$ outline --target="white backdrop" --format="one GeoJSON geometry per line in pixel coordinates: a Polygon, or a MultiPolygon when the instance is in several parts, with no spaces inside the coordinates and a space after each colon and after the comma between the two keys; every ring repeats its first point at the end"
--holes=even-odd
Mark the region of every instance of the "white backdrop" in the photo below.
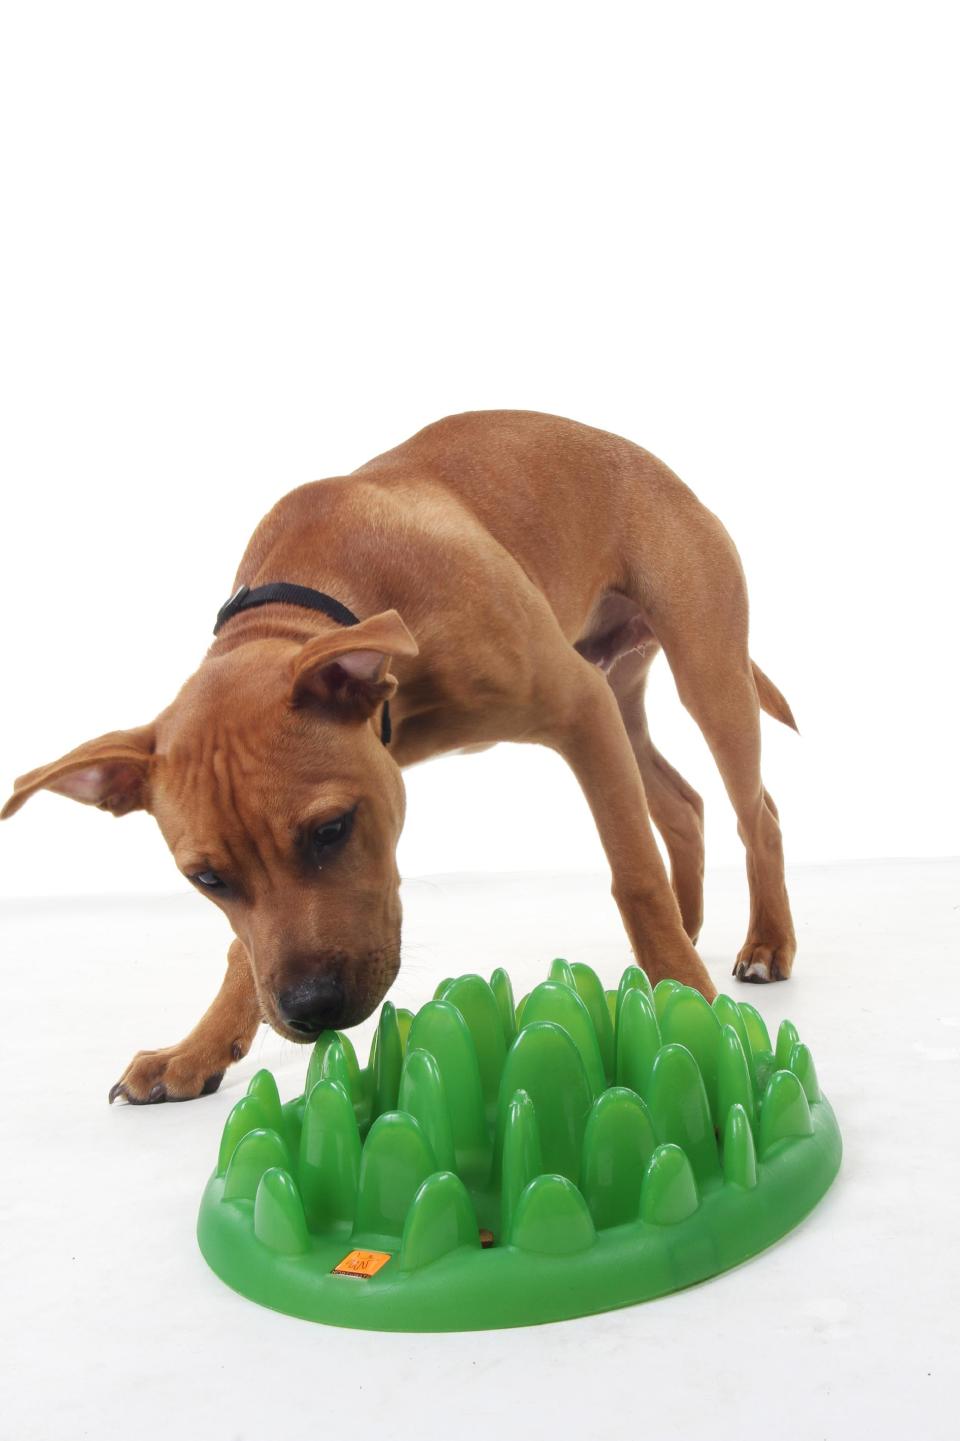
{"type": "MultiPolygon", "coordinates": [[[[4,689],[0,759],[4,782],[94,734],[153,716],[199,659],[249,531],[279,494],[308,479],[345,471],[446,412],[499,405],[555,411],[624,433],[664,457],[723,519],[740,547],[752,591],[754,656],[794,704],[802,739],[765,721],[766,779],[783,812],[789,860],[955,853],[957,253],[955,50],[950,5],[531,5],[28,5],[7,7],[0,61],[3,144],[3,562],[0,571],[4,689]]],[[[576,785],[552,755],[507,748],[410,772],[404,872],[602,865],[602,856],[576,785]]],[[[149,819],[114,820],[44,795],[0,831],[0,873],[5,894],[166,890],[179,882],[149,819]]],[[[662,660],[651,704],[655,738],[708,802],[708,861],[740,859],[733,817],[700,736],[680,707],[662,660]]]]}

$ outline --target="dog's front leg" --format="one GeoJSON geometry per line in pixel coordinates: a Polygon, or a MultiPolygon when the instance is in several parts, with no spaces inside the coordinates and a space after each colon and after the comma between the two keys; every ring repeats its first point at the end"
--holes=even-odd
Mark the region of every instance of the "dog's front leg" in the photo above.
{"type": "Polygon", "coordinates": [[[593,814],[612,873],[612,891],[639,964],[643,966],[653,983],[668,976],[695,988],[711,1001],[717,991],[685,932],[680,911],[654,837],[642,780],[614,694],[601,673],[570,652],[559,675],[564,690],[553,697],[555,718],[545,742],[562,754],[576,775],[593,814]]]}
{"type": "Polygon", "coordinates": [[[227,971],[218,994],[195,1028],[178,1045],[158,1050],[138,1052],[119,1081],[110,1089],[109,1098],[111,1103],[119,1096],[133,1104],[188,1100],[217,1091],[227,1066],[246,1055],[262,1017],[247,952],[238,939],[229,948],[227,971]]]}

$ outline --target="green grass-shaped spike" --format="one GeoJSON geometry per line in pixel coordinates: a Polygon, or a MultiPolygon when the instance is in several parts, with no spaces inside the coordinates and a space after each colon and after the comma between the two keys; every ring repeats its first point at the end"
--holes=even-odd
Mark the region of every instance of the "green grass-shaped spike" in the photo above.
{"type": "Polygon", "coordinates": [[[276,1252],[286,1255],[304,1254],[310,1245],[303,1208],[297,1187],[289,1172],[279,1167],[273,1167],[262,1175],[256,1194],[254,1208],[254,1233],[258,1241],[276,1252]]]}
{"type": "Polygon", "coordinates": [[[217,1165],[217,1174],[221,1176],[225,1174],[236,1147],[246,1134],[254,1130],[267,1128],[267,1118],[257,1097],[246,1095],[238,1101],[229,1114],[223,1130],[217,1165]]]}
{"type": "Polygon", "coordinates": [[[321,1079],[332,1081],[341,1086],[355,1105],[356,1099],[353,1089],[353,1077],[343,1048],[338,1035],[334,1035],[332,1042],[324,1051],[321,1067],[321,1079]]]}
{"type": "Polygon", "coordinates": [[[523,1016],[526,1004],[530,995],[525,995],[516,1003],[515,1012],[515,1019],[517,1031],[523,1026],[523,1016]]]}
{"type": "Polygon", "coordinates": [[[713,1003],[713,1011],[721,1025],[731,1025],[739,1037],[749,1067],[752,1080],[756,1083],[756,1070],[752,1047],[747,1027],[739,1005],[728,996],[722,993],[717,995],[713,1003]]]}
{"type": "Polygon", "coordinates": [[[725,1182],[749,1190],[757,1186],[758,1176],[756,1150],[751,1122],[747,1112],[740,1103],[734,1102],[727,1113],[723,1136],[723,1173],[725,1182]]]}
{"type": "Polygon", "coordinates": [[[595,972],[587,964],[576,962],[571,967],[576,989],[590,1016],[598,1042],[607,1086],[613,1082],[615,1071],[615,1053],[614,1030],[603,986],[595,972]]]}
{"type": "Polygon", "coordinates": [[[731,1106],[738,1104],[743,1108],[752,1125],[756,1122],[756,1100],[750,1067],[740,1036],[734,1026],[725,1024],[721,1030],[718,1054],[717,1079],[717,1103],[716,1118],[718,1126],[723,1128],[731,1106]]]}
{"type": "Polygon", "coordinates": [[[509,1099],[503,1131],[500,1172],[501,1186],[501,1235],[506,1239],[511,1233],[514,1215],[521,1195],[530,1181],[543,1172],[543,1166],[538,1125],[534,1104],[526,1091],[519,1090],[509,1099]]]}
{"type": "Polygon", "coordinates": [[[447,986],[451,983],[452,977],[446,977],[437,986],[434,993],[433,999],[437,1000],[442,998],[442,993],[447,986]]]}
{"type": "Polygon", "coordinates": [[[573,972],[569,963],[564,958],[555,958],[551,964],[547,978],[575,990],[575,982],[573,972]]]}
{"type": "Polygon", "coordinates": [[[646,972],[641,968],[635,965],[630,965],[624,971],[621,976],[616,994],[615,1023],[619,1024],[619,1016],[624,997],[631,989],[641,989],[646,993],[651,1003],[654,1004],[654,993],[646,972]]]}
{"type": "Polygon", "coordinates": [[[778,1069],[788,1069],[790,1057],[794,1047],[800,1040],[797,1028],[791,1021],[784,1019],[779,1026],[775,1051],[775,1061],[778,1069]]]}
{"type": "Polygon", "coordinates": [[[308,1095],[322,1076],[322,1064],[325,1051],[336,1033],[325,1030],[317,1039],[313,1046],[308,1064],[305,1081],[304,1094],[308,1095]]]}
{"type": "Polygon", "coordinates": [[[437,1169],[436,1160],[429,1142],[420,1125],[412,1116],[399,1112],[381,1114],[373,1123],[362,1150],[355,1222],[353,1235],[397,1239],[401,1237],[408,1210],[423,1181],[437,1169]]]}
{"type": "Polygon", "coordinates": [[[596,1032],[588,1010],[575,988],[554,980],[548,980],[535,987],[528,998],[523,1015],[523,1027],[539,1022],[552,1022],[562,1027],[571,1037],[579,1052],[593,1095],[598,1095],[606,1085],[604,1067],[596,1032]]]}
{"type": "Polygon", "coordinates": [[[261,1177],[265,1171],[275,1166],[290,1170],[291,1162],[288,1150],[280,1134],[272,1129],[258,1129],[247,1134],[238,1144],[229,1163],[224,1181],[223,1200],[246,1199],[253,1200],[261,1177]]]}
{"type": "Polygon", "coordinates": [[[651,1118],[658,1141],[674,1143],[682,1148],[688,1157],[698,1182],[702,1184],[719,1173],[719,1158],[709,1105],[703,1081],[692,1052],[676,1042],[662,1048],[655,1059],[649,1083],[647,1098],[651,1118]]]}
{"type": "Polygon", "coordinates": [[[269,1070],[261,1069],[251,1078],[247,1090],[247,1095],[256,1098],[264,1114],[266,1126],[276,1130],[282,1134],[282,1108],[275,1078],[269,1070]]]}
{"type": "Polygon", "coordinates": [[[618,1085],[628,1087],[642,1095],[646,1095],[654,1060],[662,1044],[658,1022],[652,999],[643,988],[636,986],[627,990],[619,999],[619,1010],[616,1038],[616,1080],[618,1085]]]}
{"type": "Polygon", "coordinates": [[[595,1103],[587,1123],[584,1141],[581,1188],[597,1230],[637,1220],[642,1179],[657,1142],[646,1105],[634,1091],[614,1086],[602,1094],[595,1103]]]}
{"type": "Polygon", "coordinates": [[[420,1186],[409,1209],[404,1226],[398,1264],[402,1271],[415,1271],[464,1245],[480,1249],[480,1239],[475,1211],[463,1182],[449,1170],[431,1174],[420,1186]]]}
{"type": "Polygon", "coordinates": [[[676,1042],[686,1046],[693,1055],[702,1076],[715,1125],[721,1118],[718,1108],[717,1075],[720,1041],[720,1023],[709,1002],[698,992],[689,987],[683,986],[673,992],[667,999],[660,1022],[661,1035],[664,1043],[676,1042]]]}
{"type": "Polygon", "coordinates": [[[281,1109],[282,1127],[280,1132],[287,1146],[290,1155],[294,1157],[299,1154],[300,1140],[305,1102],[305,1097],[301,1096],[282,1105],[281,1109]]]}
{"type": "Polygon", "coordinates": [[[455,1169],[456,1160],[449,1111],[439,1066],[431,1053],[421,1048],[408,1049],[404,1062],[400,1085],[398,1107],[418,1120],[431,1144],[438,1167],[445,1171],[455,1169]]]}
{"type": "Polygon", "coordinates": [[[382,1007],[377,1033],[376,1054],[373,1083],[373,1118],[396,1108],[403,1060],[403,1050],[395,1007],[388,1001],[382,1007]]]}
{"type": "Polygon", "coordinates": [[[501,1081],[498,1115],[496,1155],[501,1158],[508,1109],[517,1090],[526,1091],[535,1107],[544,1169],[567,1177],[575,1183],[579,1178],[583,1138],[593,1096],[578,1048],[567,1030],[551,1021],[534,1021],[522,1028],[508,1053],[501,1081]]]}
{"type": "Polygon", "coordinates": [[[360,1070],[353,1045],[347,1034],[331,1030],[322,1032],[313,1046],[307,1072],[305,1094],[309,1094],[316,1082],[324,1076],[324,1058],[329,1047],[335,1043],[339,1043],[344,1055],[350,1079],[350,1090],[353,1091],[354,1077],[359,1077],[360,1070]]]}
{"type": "Polygon", "coordinates": [[[510,1243],[524,1251],[555,1256],[571,1255],[589,1248],[597,1238],[587,1204],[576,1186],[563,1175],[544,1174],[537,1177],[526,1187],[518,1202],[509,1239],[510,1243]]]}
{"type": "Polygon", "coordinates": [[[738,1003],[740,1012],[747,1030],[751,1046],[755,1054],[762,1052],[770,1052],[772,1048],[766,1025],[761,1015],[750,1003],[744,1001],[738,1003]]]}
{"type": "Polygon", "coordinates": [[[809,1048],[802,1042],[797,1042],[792,1049],[789,1060],[789,1068],[800,1080],[809,1103],[813,1104],[820,1101],[822,1097],[813,1058],[809,1048]]]}
{"type": "Polygon", "coordinates": [[[300,1140],[298,1176],[304,1208],[311,1230],[348,1228],[352,1221],[356,1207],[361,1154],[361,1143],[353,1104],[342,1084],[323,1078],[313,1088],[306,1101],[300,1140]]]}
{"type": "Polygon", "coordinates": [[[654,1004],[658,1020],[661,1020],[668,1000],[674,991],[681,989],[681,982],[668,978],[664,978],[655,987],[653,993],[654,1004]]]}
{"type": "Polygon", "coordinates": [[[517,1028],[516,1011],[512,986],[509,976],[504,969],[497,967],[490,977],[490,985],[498,1005],[504,1034],[505,1044],[509,1048],[515,1037],[517,1028]]]}
{"type": "Polygon", "coordinates": [[[422,1008],[415,1017],[408,1042],[408,1049],[424,1049],[434,1056],[440,1070],[449,1114],[458,1174],[466,1181],[484,1171],[489,1163],[489,1145],[483,1093],[478,1060],[470,1031],[459,1010],[446,1000],[433,1000],[422,1008]]]}
{"type": "Polygon", "coordinates": [[[772,1148],[780,1141],[812,1135],[813,1128],[809,1105],[801,1081],[792,1071],[778,1070],[770,1077],[760,1105],[759,1152],[761,1160],[765,1159],[772,1148]]]}
{"type": "Polygon", "coordinates": [[[406,1008],[397,1008],[396,1012],[397,1022],[402,1048],[405,1054],[407,1047],[410,1029],[415,1014],[410,1010],[406,1008]]]}
{"type": "Polygon", "coordinates": [[[609,1014],[614,1030],[614,1037],[616,1037],[616,1026],[617,1012],[618,992],[613,990],[605,990],[605,997],[609,1014]]]}
{"type": "Polygon", "coordinates": [[[500,1077],[506,1053],[506,1045],[500,1011],[492,989],[486,980],[478,975],[465,975],[450,982],[440,998],[456,1006],[466,1022],[472,1037],[477,1056],[485,1101],[491,1112],[496,1102],[500,1077]]]}
{"type": "Polygon", "coordinates": [[[361,1075],[361,1070],[353,1043],[349,1035],[344,1032],[336,1031],[335,1035],[341,1046],[350,1079],[352,1094],[356,1094],[361,1075]]]}
{"type": "Polygon", "coordinates": [[[642,1221],[658,1225],[671,1225],[687,1219],[699,1208],[699,1197],[695,1175],[687,1156],[678,1145],[667,1143],[658,1147],[650,1161],[641,1188],[640,1213],[642,1221]]]}

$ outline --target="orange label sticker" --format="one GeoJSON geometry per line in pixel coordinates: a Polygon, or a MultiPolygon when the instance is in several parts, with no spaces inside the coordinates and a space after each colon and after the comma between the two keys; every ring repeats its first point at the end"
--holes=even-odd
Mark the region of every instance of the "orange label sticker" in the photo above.
{"type": "Polygon", "coordinates": [[[364,1278],[368,1278],[376,1274],[391,1258],[391,1253],[366,1250],[353,1250],[338,1263],[332,1270],[332,1274],[364,1278]]]}

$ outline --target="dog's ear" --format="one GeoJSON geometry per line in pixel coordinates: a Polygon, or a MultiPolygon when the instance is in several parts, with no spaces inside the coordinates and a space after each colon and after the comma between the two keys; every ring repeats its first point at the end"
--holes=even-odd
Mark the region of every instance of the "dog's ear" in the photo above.
{"type": "Polygon", "coordinates": [[[412,657],[418,653],[418,645],[397,612],[389,610],[359,623],[318,637],[304,645],[293,662],[292,701],[299,705],[319,702],[337,710],[345,716],[361,720],[369,718],[379,705],[390,698],[396,690],[397,680],[387,672],[391,657],[412,657]]]}
{"type": "Polygon", "coordinates": [[[12,816],[35,792],[45,789],[110,812],[118,816],[144,807],[147,775],[154,748],[154,726],[149,726],[131,730],[112,732],[82,745],[56,761],[25,774],[16,781],[13,793],[0,812],[0,820],[12,816]]]}

